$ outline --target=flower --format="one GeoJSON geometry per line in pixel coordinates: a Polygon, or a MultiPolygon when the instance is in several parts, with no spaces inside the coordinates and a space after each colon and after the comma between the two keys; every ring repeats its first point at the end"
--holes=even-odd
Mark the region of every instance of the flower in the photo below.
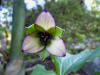
{"type": "Polygon", "coordinates": [[[63,41],[60,37],[55,34],[56,27],[54,18],[52,16],[49,11],[45,10],[38,16],[38,18],[37,18],[35,23],[34,26],[37,31],[33,33],[30,35],[26,36],[23,42],[22,48],[23,50],[23,52],[28,53],[36,53],[44,49],[44,48],[51,54],[57,56],[62,56],[60,57],[66,56],[66,49],[63,41]]]}

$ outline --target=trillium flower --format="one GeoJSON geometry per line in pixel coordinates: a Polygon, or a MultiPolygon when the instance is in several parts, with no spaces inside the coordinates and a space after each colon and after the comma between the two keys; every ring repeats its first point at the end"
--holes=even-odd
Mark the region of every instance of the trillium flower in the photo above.
{"type": "Polygon", "coordinates": [[[66,56],[66,49],[63,41],[60,37],[55,34],[56,27],[54,17],[53,19],[52,15],[46,10],[44,11],[40,14],[36,20],[35,24],[34,25],[34,26],[36,30],[36,32],[35,32],[30,35],[26,36],[23,42],[22,48],[23,50],[23,52],[28,53],[36,53],[44,49],[44,48],[51,54],[57,56],[62,56],[60,57],[66,56]]]}

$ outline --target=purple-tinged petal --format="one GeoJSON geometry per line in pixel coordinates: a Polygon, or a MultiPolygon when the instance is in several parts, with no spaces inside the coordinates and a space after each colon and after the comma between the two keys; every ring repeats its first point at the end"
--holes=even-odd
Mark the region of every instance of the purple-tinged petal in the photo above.
{"type": "Polygon", "coordinates": [[[50,45],[46,47],[47,51],[51,54],[57,56],[61,56],[62,57],[66,56],[66,50],[63,40],[57,36],[56,36],[54,40],[52,40],[50,45]]]}
{"type": "Polygon", "coordinates": [[[38,17],[36,20],[35,24],[41,26],[42,27],[46,30],[50,29],[51,28],[56,26],[55,23],[55,21],[53,17],[50,13],[51,12],[49,12],[46,10],[44,10],[38,17]]]}
{"type": "Polygon", "coordinates": [[[39,39],[40,38],[38,38],[33,35],[28,35],[30,36],[26,36],[26,38],[24,40],[22,47],[23,52],[28,53],[35,53],[40,51],[45,47],[41,46],[39,39]]]}

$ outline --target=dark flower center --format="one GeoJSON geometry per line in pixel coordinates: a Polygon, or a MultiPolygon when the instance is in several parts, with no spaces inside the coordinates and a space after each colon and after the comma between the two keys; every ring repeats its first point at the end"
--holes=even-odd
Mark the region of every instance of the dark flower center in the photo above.
{"type": "Polygon", "coordinates": [[[50,41],[50,40],[52,37],[52,35],[50,33],[46,32],[38,32],[38,34],[40,38],[41,43],[46,46],[50,41]]]}
{"type": "Polygon", "coordinates": [[[48,10],[43,10],[46,12],[48,12],[48,10]]]}

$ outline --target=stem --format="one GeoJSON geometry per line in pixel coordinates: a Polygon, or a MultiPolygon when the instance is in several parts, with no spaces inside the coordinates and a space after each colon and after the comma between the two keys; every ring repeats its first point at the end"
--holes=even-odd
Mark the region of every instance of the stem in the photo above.
{"type": "Polygon", "coordinates": [[[59,69],[59,68],[57,64],[55,56],[52,56],[52,57],[54,61],[55,67],[56,67],[57,75],[61,75],[59,69]]]}
{"type": "Polygon", "coordinates": [[[22,50],[22,43],[24,31],[24,24],[25,16],[25,12],[24,8],[25,10],[24,0],[14,0],[13,5],[13,24],[12,37],[11,46],[10,57],[10,61],[6,69],[6,75],[24,75],[24,71],[21,70],[25,69],[23,67],[23,56],[21,48],[22,50]]]}
{"type": "Polygon", "coordinates": [[[61,63],[60,74],[61,75],[62,75],[62,65],[61,63]]]}
{"type": "Polygon", "coordinates": [[[22,45],[23,36],[24,32],[24,23],[25,15],[24,4],[24,0],[14,0],[13,7],[13,25],[12,36],[11,49],[11,56],[14,56],[10,58],[12,59],[21,58],[23,58],[21,50],[22,48],[21,44],[22,45]]]}

